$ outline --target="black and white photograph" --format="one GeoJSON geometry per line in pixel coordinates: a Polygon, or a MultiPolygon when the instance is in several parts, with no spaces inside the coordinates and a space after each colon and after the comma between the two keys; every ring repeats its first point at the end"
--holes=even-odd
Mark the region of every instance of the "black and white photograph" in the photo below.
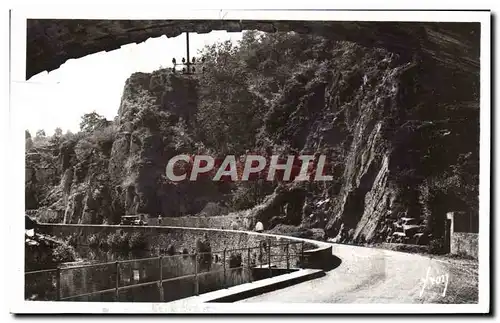
{"type": "Polygon", "coordinates": [[[16,219],[9,240],[19,260],[16,281],[19,297],[12,300],[18,313],[398,313],[486,313],[490,311],[490,11],[314,11],[202,10],[105,17],[107,11],[87,16],[82,11],[66,15],[17,11],[11,13],[11,118],[14,153],[19,158],[13,191],[20,197],[10,211],[16,219]]]}

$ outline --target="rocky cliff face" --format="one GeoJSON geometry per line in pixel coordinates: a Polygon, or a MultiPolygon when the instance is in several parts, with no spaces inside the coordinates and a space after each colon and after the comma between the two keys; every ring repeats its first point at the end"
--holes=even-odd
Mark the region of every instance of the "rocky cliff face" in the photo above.
{"type": "Polygon", "coordinates": [[[461,209],[477,216],[477,190],[479,127],[479,77],[477,73],[439,63],[425,50],[418,52],[409,60],[384,50],[370,50],[353,44],[319,69],[307,70],[289,82],[278,104],[271,109],[267,121],[266,134],[275,144],[302,149],[302,153],[323,152],[334,162],[330,172],[335,175],[334,183],[316,184],[301,189],[310,193],[297,198],[293,191],[298,188],[287,189],[269,200],[264,210],[257,208],[254,214],[272,228],[277,222],[290,224],[289,220],[272,217],[280,213],[275,203],[286,205],[299,204],[292,210],[293,218],[302,213],[302,225],[325,228],[330,237],[336,237],[341,230],[346,232],[346,238],[358,241],[383,241],[392,231],[393,223],[403,217],[413,218],[427,227],[429,233],[439,237],[443,234],[445,212],[461,209]],[[459,182],[444,181],[441,185],[447,188],[436,187],[435,178],[455,167],[462,168],[459,182]],[[460,190],[468,185],[472,187],[466,198],[459,199],[452,189],[460,190]],[[286,196],[292,196],[289,202],[275,202],[286,200],[286,196]],[[285,119],[286,123],[272,122],[285,119]],[[300,208],[303,202],[307,208],[300,208]]]}
{"type": "MultiPolygon", "coordinates": [[[[404,216],[422,220],[436,236],[442,235],[444,212],[458,209],[477,214],[479,109],[478,26],[470,25],[440,30],[427,26],[420,35],[423,39],[402,56],[388,48],[364,47],[356,43],[337,42],[332,51],[317,53],[322,59],[304,61],[267,107],[253,150],[272,148],[273,153],[285,153],[296,150],[309,154],[319,152],[325,154],[332,165],[328,172],[334,175],[334,182],[280,185],[255,208],[242,212],[245,217],[264,222],[266,228],[287,225],[324,229],[331,238],[344,230],[350,239],[358,241],[378,241],[389,235],[393,222],[404,216]],[[449,55],[452,48],[457,56],[449,55]]],[[[93,133],[56,142],[44,152],[32,148],[27,154],[26,208],[40,208],[51,221],[70,223],[116,223],[122,214],[142,214],[172,216],[198,213],[211,201],[223,204],[233,188],[206,180],[173,184],[165,179],[165,167],[170,157],[182,153],[193,154],[207,152],[203,138],[196,134],[196,114],[200,104],[200,85],[195,77],[176,75],[164,69],[150,74],[136,73],[127,80],[116,120],[109,126],[93,133]]],[[[390,31],[395,34],[401,26],[395,24],[390,31]]]]}
{"type": "Polygon", "coordinates": [[[48,221],[70,223],[117,223],[123,214],[136,214],[172,216],[199,213],[209,201],[221,200],[218,186],[209,180],[193,182],[171,183],[166,180],[165,171],[168,160],[175,155],[203,150],[203,145],[191,139],[193,115],[196,111],[196,84],[195,79],[174,75],[164,69],[151,74],[139,73],[133,74],[126,82],[117,118],[112,125],[89,134],[81,133],[68,140],[62,139],[45,148],[46,154],[33,148],[26,156],[26,209],[37,209],[48,221]]]}
{"type": "Polygon", "coordinates": [[[197,151],[203,151],[203,145],[192,138],[192,128],[197,106],[197,89],[195,79],[172,74],[165,69],[149,74],[138,73],[131,76],[125,86],[117,121],[118,133],[112,147],[109,168],[112,184],[116,189],[115,201],[119,201],[120,207],[128,214],[146,213],[152,215],[161,214],[168,216],[176,216],[189,213],[194,214],[200,211],[208,201],[221,198],[216,186],[211,181],[185,182],[175,184],[167,182],[165,174],[166,166],[170,158],[179,154],[191,154],[197,151]]]}

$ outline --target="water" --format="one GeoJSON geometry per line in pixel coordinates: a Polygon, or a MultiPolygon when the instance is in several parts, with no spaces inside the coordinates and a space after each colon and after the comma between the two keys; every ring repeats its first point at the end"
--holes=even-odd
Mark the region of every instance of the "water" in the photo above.
{"type": "MultiPolygon", "coordinates": [[[[229,261],[226,261],[226,274],[221,261],[221,256],[212,254],[200,255],[197,262],[194,255],[181,254],[170,256],[164,256],[161,261],[161,271],[157,252],[144,250],[132,252],[107,251],[85,247],[76,247],[77,254],[88,263],[109,263],[98,267],[70,268],[61,268],[60,293],[61,299],[67,301],[102,301],[153,302],[170,301],[195,295],[196,287],[196,281],[194,275],[197,268],[198,275],[198,292],[201,294],[222,288],[250,282],[252,277],[248,266],[228,269],[229,261]],[[121,290],[116,295],[116,287],[135,286],[139,284],[146,284],[142,286],[121,290]],[[92,295],[87,294],[104,290],[110,290],[102,294],[92,295]],[[161,276],[165,280],[162,287],[157,283],[161,276]],[[116,261],[120,261],[117,274],[116,261]],[[176,277],[184,277],[176,280],[167,280],[176,277]],[[128,259],[139,259],[132,261],[128,259]]],[[[57,271],[26,275],[26,284],[25,295],[26,299],[39,300],[57,300],[57,271]]],[[[81,264],[70,264],[73,266],[81,264]]],[[[232,255],[228,254],[227,259],[232,255]]]]}

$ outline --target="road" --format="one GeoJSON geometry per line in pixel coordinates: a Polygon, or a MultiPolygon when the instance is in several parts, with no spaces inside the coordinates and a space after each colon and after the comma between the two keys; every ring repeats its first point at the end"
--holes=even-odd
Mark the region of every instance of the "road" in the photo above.
{"type": "Polygon", "coordinates": [[[341,259],[342,263],[336,268],[327,272],[326,276],[286,288],[247,299],[240,302],[249,302],[332,303],[476,303],[478,298],[477,263],[446,260],[413,254],[379,249],[333,244],[332,253],[341,259]]]}

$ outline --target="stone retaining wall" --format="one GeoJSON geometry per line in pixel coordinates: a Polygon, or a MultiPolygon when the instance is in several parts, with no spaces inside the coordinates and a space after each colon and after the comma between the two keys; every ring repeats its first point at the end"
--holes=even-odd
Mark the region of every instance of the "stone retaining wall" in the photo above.
{"type": "Polygon", "coordinates": [[[451,236],[450,253],[453,254],[469,256],[478,259],[478,234],[476,233],[454,232],[451,236]]]}
{"type": "Polygon", "coordinates": [[[213,216],[209,217],[197,216],[171,217],[163,217],[160,225],[157,218],[152,218],[148,219],[148,224],[151,226],[159,226],[157,225],[166,226],[177,227],[200,228],[209,228],[225,230],[251,230],[253,224],[251,218],[245,217],[238,215],[226,215],[222,216],[213,216]]]}
{"type": "Polygon", "coordinates": [[[154,250],[167,250],[172,246],[176,253],[188,252],[195,253],[197,241],[209,241],[212,252],[219,254],[225,249],[241,249],[241,254],[246,254],[248,247],[253,247],[252,254],[268,254],[267,247],[270,243],[272,247],[271,253],[273,262],[283,260],[286,252],[285,244],[290,243],[289,255],[296,260],[302,251],[302,242],[304,242],[304,251],[324,247],[328,244],[299,238],[268,234],[263,234],[249,231],[227,230],[200,228],[192,228],[161,226],[130,226],[108,225],[82,225],[60,224],[41,224],[38,231],[67,240],[71,235],[79,245],[88,245],[90,236],[96,236],[99,240],[105,239],[112,234],[125,234],[142,233],[146,241],[147,249],[154,250]],[[262,252],[258,245],[262,246],[262,252]]]}

